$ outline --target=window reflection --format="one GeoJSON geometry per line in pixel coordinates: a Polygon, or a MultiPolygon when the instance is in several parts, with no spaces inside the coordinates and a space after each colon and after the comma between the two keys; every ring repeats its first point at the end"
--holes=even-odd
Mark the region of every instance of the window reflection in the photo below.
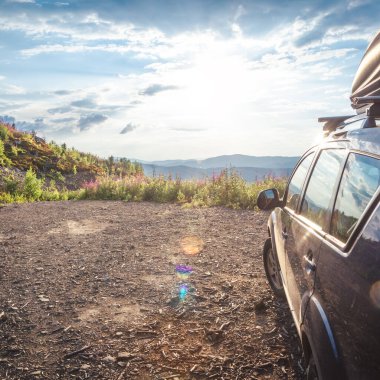
{"type": "Polygon", "coordinates": [[[324,227],[333,195],[333,191],[339,172],[341,165],[346,154],[344,150],[324,150],[321,153],[315,166],[308,185],[302,205],[301,214],[303,215],[318,225],[324,227]]]}
{"type": "Polygon", "coordinates": [[[363,233],[363,238],[367,240],[372,242],[377,243],[380,253],[380,227],[379,229],[380,223],[380,204],[379,204],[375,213],[371,219],[370,223],[367,225],[363,233]]]}
{"type": "Polygon", "coordinates": [[[287,201],[286,206],[294,210],[295,210],[301,193],[302,187],[313,158],[313,153],[304,158],[304,160],[300,163],[291,180],[289,184],[288,189],[287,201]]]}
{"type": "Polygon", "coordinates": [[[332,235],[336,237],[341,241],[346,242],[361,215],[379,186],[380,182],[380,160],[371,157],[350,153],[344,172],[338,193],[335,207],[333,215],[332,228],[332,235]]]}

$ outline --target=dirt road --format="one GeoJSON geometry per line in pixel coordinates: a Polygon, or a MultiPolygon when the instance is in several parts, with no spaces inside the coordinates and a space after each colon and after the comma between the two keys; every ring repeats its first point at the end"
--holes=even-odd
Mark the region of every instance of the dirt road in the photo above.
{"type": "Polygon", "coordinates": [[[293,379],[302,378],[299,342],[286,304],[274,298],[265,280],[261,257],[261,248],[266,236],[266,214],[249,211],[236,211],[222,208],[184,209],[177,205],[92,201],[41,203],[4,206],[0,211],[0,379],[293,379]]]}

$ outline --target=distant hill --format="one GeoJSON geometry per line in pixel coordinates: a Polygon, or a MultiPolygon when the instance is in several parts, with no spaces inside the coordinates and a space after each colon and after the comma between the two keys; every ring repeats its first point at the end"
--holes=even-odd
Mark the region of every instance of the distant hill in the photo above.
{"type": "Polygon", "coordinates": [[[184,179],[200,179],[217,175],[225,168],[234,168],[246,181],[251,182],[262,179],[269,176],[277,177],[286,177],[290,175],[299,158],[300,157],[264,156],[255,156],[237,155],[227,155],[209,158],[202,160],[175,160],[155,161],[151,162],[141,161],[144,171],[147,176],[159,175],[177,177],[184,179]]]}
{"type": "MultiPolygon", "coordinates": [[[[174,178],[178,177],[182,179],[201,179],[218,175],[225,169],[225,167],[209,168],[207,169],[197,168],[186,166],[160,166],[156,165],[142,164],[145,176],[157,176],[162,175],[166,177],[170,176],[174,178]]],[[[292,168],[266,168],[244,167],[233,168],[240,174],[240,176],[249,182],[254,182],[258,180],[261,180],[265,177],[271,176],[276,178],[289,176],[292,172],[292,168]]]]}
{"type": "Polygon", "coordinates": [[[248,167],[255,168],[279,169],[286,168],[293,168],[297,162],[299,158],[298,156],[253,156],[237,154],[233,155],[225,155],[199,160],[194,159],[186,160],[170,160],[146,162],[147,161],[141,161],[142,163],[166,167],[181,166],[185,166],[195,168],[207,169],[212,168],[222,168],[229,167],[244,168],[248,167]]]}

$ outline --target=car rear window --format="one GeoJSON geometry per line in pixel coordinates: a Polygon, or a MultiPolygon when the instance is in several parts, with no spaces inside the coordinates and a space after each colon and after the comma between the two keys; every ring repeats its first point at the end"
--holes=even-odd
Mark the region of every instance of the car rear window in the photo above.
{"type": "Polygon", "coordinates": [[[358,220],[361,216],[380,184],[380,160],[375,158],[353,153],[350,153],[344,171],[338,192],[332,219],[331,234],[342,242],[346,242],[351,234],[358,220]]]}
{"type": "Polygon", "coordinates": [[[301,210],[301,214],[316,224],[323,228],[326,224],[328,216],[332,206],[331,202],[334,196],[333,190],[339,175],[343,161],[346,156],[346,150],[328,149],[330,150],[323,150],[320,155],[311,175],[304,197],[301,210]]]}

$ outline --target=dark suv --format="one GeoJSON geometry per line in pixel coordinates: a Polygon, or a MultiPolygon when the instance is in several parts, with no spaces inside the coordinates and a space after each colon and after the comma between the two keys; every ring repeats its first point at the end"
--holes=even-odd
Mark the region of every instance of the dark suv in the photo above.
{"type": "Polygon", "coordinates": [[[291,176],[284,196],[280,199],[276,189],[269,189],[260,193],[257,201],[260,209],[272,210],[268,222],[269,237],[265,243],[263,253],[265,270],[270,285],[277,295],[285,295],[303,346],[307,367],[307,377],[311,379],[380,379],[380,95],[380,39],[378,35],[369,47],[363,59],[354,82],[351,101],[358,114],[351,116],[321,118],[326,136],[323,143],[308,150],[299,161],[291,176]]]}

